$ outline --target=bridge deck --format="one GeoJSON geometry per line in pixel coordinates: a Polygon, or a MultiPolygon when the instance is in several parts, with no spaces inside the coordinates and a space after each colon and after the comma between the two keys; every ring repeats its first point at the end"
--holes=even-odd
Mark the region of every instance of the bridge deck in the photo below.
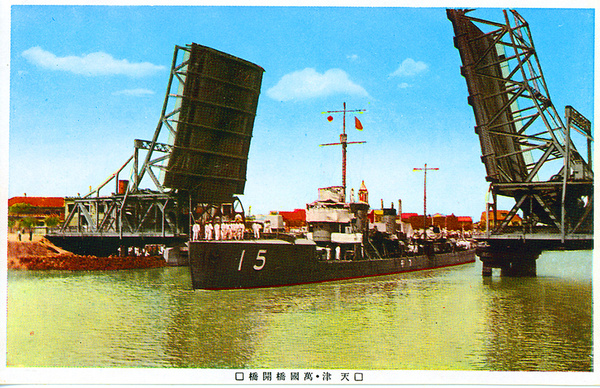
{"type": "Polygon", "coordinates": [[[546,250],[586,250],[593,249],[594,243],[594,234],[574,234],[565,236],[564,241],[560,233],[511,233],[509,234],[502,234],[486,236],[479,236],[475,237],[477,241],[484,242],[488,245],[497,248],[512,246],[516,243],[543,251],[546,250]]]}

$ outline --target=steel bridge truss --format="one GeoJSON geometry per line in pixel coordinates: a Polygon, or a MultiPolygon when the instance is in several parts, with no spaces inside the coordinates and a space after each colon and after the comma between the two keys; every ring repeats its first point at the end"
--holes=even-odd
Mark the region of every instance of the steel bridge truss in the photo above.
{"type": "Polygon", "coordinates": [[[455,29],[455,46],[459,49],[463,65],[460,71],[466,79],[469,92],[469,104],[473,107],[477,125],[474,129],[479,136],[485,167],[493,199],[487,210],[494,220],[492,234],[506,233],[510,222],[520,209],[523,214],[523,222],[529,233],[542,229],[551,233],[559,232],[563,238],[578,233],[593,233],[593,180],[591,143],[593,139],[590,122],[570,106],[566,107],[566,126],[562,121],[553,104],[541,69],[527,22],[514,10],[504,12],[504,24],[467,16],[468,10],[448,10],[447,14],[455,29]],[[497,195],[515,199],[515,204],[504,219],[497,222],[497,195]],[[573,142],[571,128],[587,140],[587,162],[578,152],[573,142]]]}
{"type": "Polygon", "coordinates": [[[66,198],[67,214],[65,221],[58,233],[64,235],[131,236],[179,237],[190,234],[190,225],[200,219],[206,222],[213,222],[217,220],[234,218],[237,213],[244,217],[244,210],[238,198],[234,197],[227,203],[197,203],[187,191],[167,187],[161,182],[173,151],[181,109],[183,88],[186,81],[189,58],[190,47],[175,46],[168,85],[159,121],[151,140],[134,139],[134,152],[122,166],[97,187],[82,197],[66,198]],[[147,174],[154,185],[154,189],[141,189],[142,181],[147,174]],[[115,191],[109,195],[101,195],[100,191],[108,187],[115,187],[115,191]],[[129,166],[131,170],[127,180],[120,180],[125,170],[129,166]],[[179,81],[178,88],[174,84],[175,79],[179,81]]]}
{"type": "Polygon", "coordinates": [[[178,198],[169,194],[146,192],[141,192],[134,194],[114,194],[110,196],[81,198],[67,198],[67,202],[71,208],[60,233],[105,236],[136,236],[173,237],[186,233],[186,215],[182,215],[181,208],[187,208],[186,198],[178,198]]]}

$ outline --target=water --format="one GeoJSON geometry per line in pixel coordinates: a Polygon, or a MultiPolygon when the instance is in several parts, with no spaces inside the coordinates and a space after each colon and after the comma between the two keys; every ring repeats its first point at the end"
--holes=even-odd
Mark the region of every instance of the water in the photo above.
{"type": "Polygon", "coordinates": [[[481,262],[456,267],[359,280],[267,289],[220,291],[192,291],[188,268],[166,268],[109,272],[8,271],[7,363],[8,367],[118,367],[286,369],[533,371],[592,371],[592,252],[545,252],[538,261],[538,278],[481,278],[481,262]]]}

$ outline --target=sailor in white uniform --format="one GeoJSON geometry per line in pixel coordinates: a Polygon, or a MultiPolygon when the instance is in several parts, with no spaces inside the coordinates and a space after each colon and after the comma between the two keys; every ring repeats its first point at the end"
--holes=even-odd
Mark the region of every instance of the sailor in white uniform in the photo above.
{"type": "Polygon", "coordinates": [[[196,241],[199,239],[200,226],[198,223],[194,223],[192,227],[193,235],[193,240],[196,241]]]}
{"type": "Polygon", "coordinates": [[[252,227],[253,229],[254,234],[254,238],[259,239],[260,237],[260,230],[262,229],[262,225],[260,223],[256,222],[257,223],[254,223],[252,227]]]}
{"type": "Polygon", "coordinates": [[[204,236],[206,240],[212,240],[213,236],[213,225],[210,223],[206,223],[204,228],[204,232],[205,236],[204,236]]]}

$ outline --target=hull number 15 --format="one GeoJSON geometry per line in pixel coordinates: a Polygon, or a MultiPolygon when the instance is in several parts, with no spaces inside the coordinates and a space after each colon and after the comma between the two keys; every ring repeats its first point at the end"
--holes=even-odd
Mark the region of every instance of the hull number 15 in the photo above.
{"type": "MultiPolygon", "coordinates": [[[[254,270],[258,271],[262,270],[265,265],[266,261],[266,257],[265,256],[267,252],[267,250],[262,249],[258,251],[256,258],[256,264],[253,266],[254,270]]],[[[243,250],[240,259],[238,269],[238,271],[241,271],[245,253],[245,250],[243,250]]]]}

